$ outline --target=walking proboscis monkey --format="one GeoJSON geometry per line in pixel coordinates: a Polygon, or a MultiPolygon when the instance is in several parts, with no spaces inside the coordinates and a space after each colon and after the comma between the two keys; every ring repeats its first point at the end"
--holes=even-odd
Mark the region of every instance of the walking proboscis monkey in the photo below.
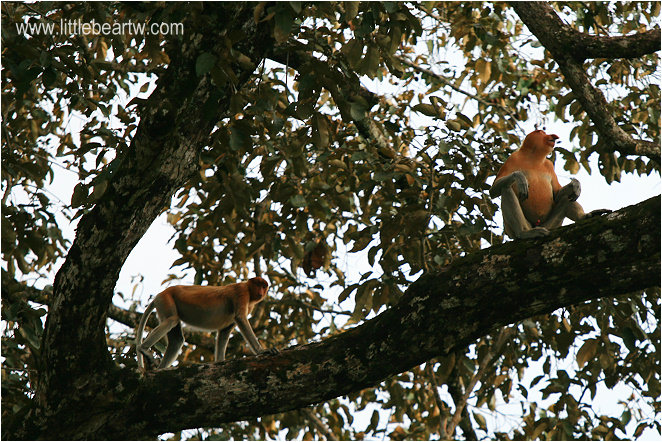
{"type": "Polygon", "coordinates": [[[166,289],[157,295],[147,307],[136,330],[136,349],[138,364],[141,369],[145,368],[144,357],[153,358],[147,351],[166,335],[168,342],[165,353],[158,368],[166,368],[174,362],[184,342],[181,322],[200,329],[217,331],[214,355],[216,361],[223,361],[232,329],[236,324],[253,354],[267,353],[276,354],[276,349],[264,350],[257,339],[247,318],[256,304],[263,300],[266,296],[269,285],[262,277],[255,277],[245,282],[232,284],[220,287],[216,286],[174,286],[166,289]],[[145,326],[150,313],[156,309],[160,324],[152,330],[144,341],[142,339],[145,326]]]}
{"type": "Polygon", "coordinates": [[[553,151],[558,135],[547,134],[542,130],[536,130],[527,135],[521,147],[510,156],[500,169],[490,190],[491,198],[501,196],[501,206],[504,222],[504,231],[512,238],[533,238],[548,235],[550,229],[559,227],[566,217],[573,221],[610,212],[610,210],[600,209],[586,214],[580,204],[576,201],[582,191],[579,181],[573,178],[570,183],[562,187],[559,182],[552,162],[546,157],[553,151]]]}

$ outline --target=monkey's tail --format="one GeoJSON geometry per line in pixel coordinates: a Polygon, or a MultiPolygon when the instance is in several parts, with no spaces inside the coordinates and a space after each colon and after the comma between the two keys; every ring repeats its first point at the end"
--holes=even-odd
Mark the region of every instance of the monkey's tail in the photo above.
{"type": "Polygon", "coordinates": [[[142,352],[142,346],[144,329],[147,321],[151,313],[154,309],[154,299],[148,305],[143,314],[136,330],[136,337],[135,341],[137,358],[138,366],[144,370],[145,366],[144,355],[142,352]]]}

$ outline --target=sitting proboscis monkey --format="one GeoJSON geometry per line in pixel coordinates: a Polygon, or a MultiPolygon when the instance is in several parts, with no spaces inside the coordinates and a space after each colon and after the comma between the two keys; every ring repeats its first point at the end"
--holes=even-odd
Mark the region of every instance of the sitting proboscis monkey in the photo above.
{"type": "Polygon", "coordinates": [[[490,190],[491,198],[501,196],[501,207],[503,215],[505,233],[512,238],[530,238],[541,237],[549,234],[549,229],[559,227],[566,217],[574,221],[611,212],[605,209],[596,210],[586,214],[580,204],[576,201],[581,191],[580,182],[573,178],[570,183],[561,188],[553,164],[547,157],[553,150],[558,136],[553,134],[548,135],[542,130],[536,130],[527,135],[521,147],[510,156],[500,169],[490,190]]]}

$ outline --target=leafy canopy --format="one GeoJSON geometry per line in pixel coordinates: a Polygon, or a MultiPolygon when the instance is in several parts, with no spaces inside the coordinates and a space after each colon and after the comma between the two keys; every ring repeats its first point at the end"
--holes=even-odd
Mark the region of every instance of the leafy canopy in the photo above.
{"type": "MultiPolygon", "coordinates": [[[[254,19],[270,26],[276,43],[265,60],[253,60],[234,48],[242,33],[223,33],[227,50],[221,53],[201,52],[194,72],[221,87],[238,82],[231,66],[257,64],[250,83],[232,94],[229,114],[218,122],[199,158],[199,173],[174,195],[166,217],[176,231],[172,244],[180,256],[169,279],[179,279],[191,268],[197,283],[221,284],[265,273],[276,290],[256,316],[260,338],[270,347],[283,347],[329,336],[395,303],[421,272],[502,240],[494,216],[498,206],[486,195],[487,181],[525,134],[527,121],[561,120],[570,130],[572,148],[557,148],[556,159],[570,173],[589,168],[589,156],[598,156],[598,172],[610,183],[625,173],[659,174],[659,163],[642,156],[623,155],[607,147],[553,60],[510,7],[503,3],[293,2],[255,5],[254,19]],[[346,254],[358,254],[364,263],[359,270],[347,267],[346,254]]],[[[380,385],[315,407],[337,438],[388,437],[392,439],[471,438],[555,439],[637,437],[648,427],[659,427],[659,289],[641,294],[597,301],[504,327],[467,348],[387,380],[380,385]],[[614,390],[619,405],[604,413],[593,407],[601,386],[614,390]],[[514,421],[494,425],[493,419],[505,404],[519,403],[514,421]],[[374,410],[367,425],[354,419],[354,410],[374,410]],[[553,399],[538,407],[534,398],[553,399]]],[[[29,282],[55,271],[70,244],[61,227],[88,212],[113,183],[113,173],[137,132],[141,104],[170,61],[171,34],[20,33],[15,24],[60,26],[61,20],[104,23],[186,23],[189,33],[207,19],[202,6],[173,3],[40,3],[32,4],[3,3],[2,130],[2,225],[3,297],[6,277],[29,282]],[[57,174],[76,176],[70,200],[59,200],[48,190],[57,174]]],[[[659,57],[655,53],[629,59],[588,59],[583,66],[594,85],[606,95],[611,113],[622,128],[637,139],[660,139],[659,57]]],[[[44,310],[13,297],[3,302],[3,416],[31,401],[30,371],[37,368],[44,310]]],[[[602,36],[641,32],[658,23],[659,2],[561,3],[554,8],[579,31],[602,36]]],[[[207,431],[207,436],[221,438],[272,438],[284,429],[288,438],[310,438],[319,429],[293,412],[207,431]]],[[[114,359],[129,366],[136,364],[130,351],[131,328],[109,334],[114,359]]],[[[212,350],[200,344],[183,352],[179,363],[212,360],[212,350]]],[[[211,110],[223,97],[220,92],[203,103],[211,110]]],[[[234,337],[228,354],[238,354],[241,341],[234,337]]]]}

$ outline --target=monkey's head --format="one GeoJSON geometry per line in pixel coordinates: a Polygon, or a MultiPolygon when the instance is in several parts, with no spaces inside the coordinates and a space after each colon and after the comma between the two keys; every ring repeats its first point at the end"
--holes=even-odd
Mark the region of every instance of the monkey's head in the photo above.
{"type": "Polygon", "coordinates": [[[258,302],[262,300],[266,297],[269,285],[266,280],[261,277],[255,277],[248,280],[249,291],[251,300],[255,302],[258,302]]]}
{"type": "Polygon", "coordinates": [[[552,152],[556,141],[560,137],[554,134],[547,134],[542,130],[535,130],[527,135],[520,149],[543,154],[546,156],[552,152]]]}

